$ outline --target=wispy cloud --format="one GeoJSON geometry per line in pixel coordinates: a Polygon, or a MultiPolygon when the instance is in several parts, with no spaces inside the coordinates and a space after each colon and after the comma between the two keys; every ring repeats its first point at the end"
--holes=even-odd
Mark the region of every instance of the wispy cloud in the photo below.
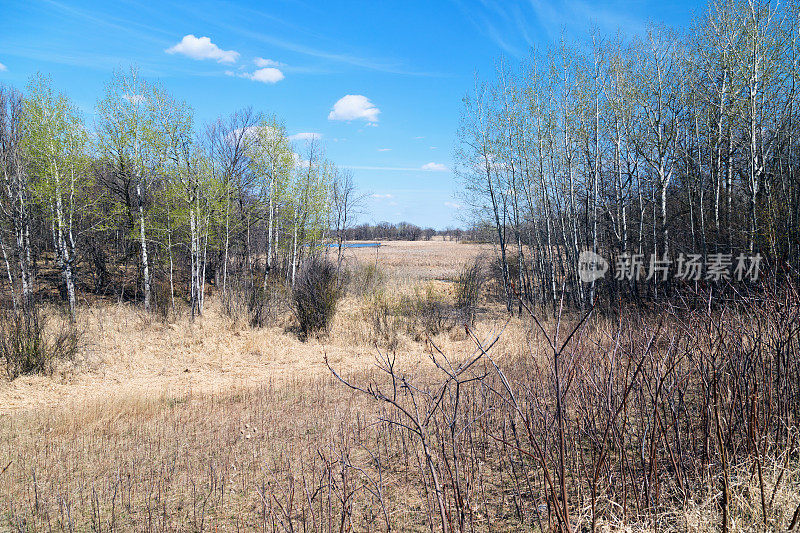
{"type": "Polygon", "coordinates": [[[623,2],[611,2],[605,6],[594,3],[588,3],[582,0],[562,0],[555,2],[548,2],[541,0],[530,0],[530,4],[539,26],[546,30],[550,38],[556,38],[562,29],[567,28],[571,31],[579,33],[584,32],[594,25],[606,32],[623,29],[631,33],[640,33],[646,26],[646,21],[631,14],[630,4],[623,2]]]}
{"type": "Polygon", "coordinates": [[[328,120],[341,121],[349,121],[361,119],[373,124],[378,123],[378,115],[380,111],[368,98],[362,95],[346,95],[338,100],[334,105],[328,116],[328,120]]]}
{"type": "MultiPolygon", "coordinates": [[[[132,20],[123,16],[115,16],[108,13],[102,13],[96,8],[90,11],[81,9],[53,0],[48,0],[46,3],[62,12],[65,15],[74,19],[83,19],[92,22],[94,26],[103,26],[115,30],[116,35],[125,34],[130,35],[141,41],[147,41],[156,43],[160,45],[166,45],[169,41],[155,36],[154,34],[161,34],[164,38],[172,37],[172,33],[160,28],[132,20]]],[[[118,14],[118,10],[114,11],[118,14]]]]}
{"type": "Polygon", "coordinates": [[[4,64],[0,63],[0,72],[7,71],[7,67],[4,64]]]}
{"type": "Polygon", "coordinates": [[[462,204],[457,203],[453,202],[445,202],[444,205],[449,208],[458,210],[463,208],[462,204]]]}
{"type": "Polygon", "coordinates": [[[257,56],[253,61],[256,66],[260,68],[273,67],[281,67],[285,66],[283,63],[269,59],[262,58],[257,56]]]}
{"type": "Polygon", "coordinates": [[[324,136],[320,133],[312,132],[299,132],[301,133],[294,134],[289,136],[289,139],[293,141],[302,141],[319,140],[324,136]]]}
{"type": "Polygon", "coordinates": [[[206,19],[207,21],[246,37],[251,40],[256,40],[292,52],[316,58],[381,72],[396,74],[420,76],[439,76],[443,74],[427,72],[420,72],[405,68],[401,61],[369,58],[353,54],[333,52],[301,44],[262,33],[243,29],[243,24],[227,24],[216,20],[206,19]]]}
{"type": "Polygon", "coordinates": [[[228,70],[224,72],[226,76],[244,78],[253,81],[271,84],[277,83],[285,78],[284,74],[280,69],[272,67],[260,68],[251,73],[244,70],[244,66],[240,66],[238,71],[228,70]]]}
{"type": "Polygon", "coordinates": [[[222,50],[216,44],[212,43],[210,38],[205,36],[199,38],[191,34],[184,36],[180,42],[164,51],[169,54],[181,54],[196,60],[212,59],[220,63],[235,63],[241,55],[237,52],[232,50],[222,50]]]}
{"type": "Polygon", "coordinates": [[[376,193],[371,195],[372,198],[377,199],[389,199],[393,198],[393,194],[382,194],[376,193]]]}
{"type": "Polygon", "coordinates": [[[252,73],[246,73],[241,76],[254,81],[271,84],[276,83],[284,79],[284,75],[281,70],[271,67],[263,68],[257,70],[252,73]]]}
{"type": "Polygon", "coordinates": [[[385,152],[393,150],[390,148],[378,148],[377,151],[381,152],[385,152]]]}
{"type": "Polygon", "coordinates": [[[445,165],[438,163],[430,162],[422,165],[421,170],[426,171],[436,171],[441,172],[449,170],[445,165]]]}
{"type": "Polygon", "coordinates": [[[602,3],[588,0],[528,0],[513,2],[494,0],[480,0],[480,2],[468,2],[464,0],[454,0],[464,17],[482,34],[504,52],[516,57],[523,57],[535,43],[532,31],[542,32],[549,40],[557,40],[563,30],[582,35],[593,26],[607,32],[611,32],[621,28],[631,33],[640,33],[646,25],[644,18],[636,16],[630,2],[622,0],[608,0],[602,3]]]}
{"type": "Polygon", "coordinates": [[[456,5],[461,9],[462,13],[476,29],[485,35],[504,51],[518,57],[523,54],[525,47],[521,43],[513,42],[516,32],[509,29],[512,25],[516,31],[518,22],[515,20],[522,15],[518,12],[511,15],[506,9],[507,3],[490,0],[483,0],[479,6],[472,4],[466,5],[460,1],[456,0],[456,5]]]}

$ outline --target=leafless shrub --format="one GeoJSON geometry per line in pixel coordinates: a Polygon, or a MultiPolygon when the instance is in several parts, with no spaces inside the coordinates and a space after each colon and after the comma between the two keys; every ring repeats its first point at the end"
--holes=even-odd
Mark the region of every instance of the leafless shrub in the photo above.
{"type": "Polygon", "coordinates": [[[469,325],[473,325],[475,320],[485,279],[484,271],[482,262],[479,258],[465,265],[455,280],[455,310],[458,317],[462,322],[469,325]]]}
{"type": "Polygon", "coordinates": [[[372,330],[373,336],[372,342],[381,346],[388,350],[393,352],[398,348],[399,342],[399,333],[402,328],[402,318],[398,315],[396,307],[383,290],[374,290],[366,299],[364,311],[365,318],[369,324],[372,330]]]}
{"type": "Polygon", "coordinates": [[[418,458],[416,479],[427,502],[427,522],[443,531],[468,531],[479,527],[475,487],[490,491],[495,510],[481,509],[514,528],[526,523],[542,530],[575,531],[638,524],[645,528],[687,530],[691,521],[730,532],[755,523],[760,530],[783,530],[800,522],[800,501],[796,497],[777,505],[776,494],[786,494],[785,477],[798,468],[797,417],[800,413],[800,363],[800,299],[791,287],[744,297],[720,310],[710,305],[690,313],[666,306],[659,317],[629,310],[615,320],[591,319],[591,311],[571,322],[558,314],[554,324],[541,324],[533,310],[520,303],[538,330],[542,343],[531,342],[528,361],[508,361],[491,354],[491,347],[468,329],[477,351],[462,362],[452,361],[429,342],[435,375],[411,375],[397,369],[392,355],[379,354],[378,367],[387,379],[362,385],[334,373],[344,384],[390,407],[381,419],[409,436],[405,454],[418,458]],[[703,519],[683,514],[684,526],[673,523],[672,509],[696,509],[703,519]],[[712,498],[708,507],[696,508],[691,505],[703,498],[712,498]]]}
{"type": "Polygon", "coordinates": [[[452,330],[457,323],[456,314],[452,305],[446,301],[445,297],[430,285],[422,287],[415,287],[413,295],[403,294],[392,299],[384,290],[376,290],[366,298],[365,315],[372,329],[375,342],[393,352],[398,345],[400,332],[404,332],[417,342],[440,333],[452,330]]]}
{"type": "Polygon", "coordinates": [[[295,314],[298,320],[302,334],[306,335],[326,329],[334,315],[337,303],[341,296],[337,281],[336,266],[326,258],[317,256],[307,259],[296,281],[292,293],[295,314]]]}
{"type": "Polygon", "coordinates": [[[166,323],[174,321],[177,316],[176,309],[176,302],[169,281],[157,277],[153,282],[153,293],[154,301],[152,302],[154,312],[157,318],[166,323]]]}
{"type": "Polygon", "coordinates": [[[47,318],[36,306],[18,311],[7,310],[0,312],[0,358],[4,363],[7,375],[11,379],[28,374],[46,374],[52,372],[52,364],[59,360],[68,360],[73,358],[77,352],[79,339],[78,330],[71,321],[66,321],[55,332],[47,327],[47,318]]]}
{"type": "Polygon", "coordinates": [[[414,296],[402,296],[398,304],[398,313],[403,317],[407,333],[417,340],[422,340],[429,336],[434,336],[442,332],[450,331],[455,325],[453,308],[445,299],[431,284],[421,287],[415,287],[414,296]]]}
{"type": "Polygon", "coordinates": [[[357,267],[348,273],[347,280],[347,285],[350,292],[359,296],[367,296],[379,290],[383,287],[385,280],[385,276],[382,270],[378,266],[373,263],[367,263],[357,267]]]}
{"type": "Polygon", "coordinates": [[[244,282],[232,283],[221,299],[223,311],[235,321],[244,323],[254,328],[277,324],[283,316],[289,313],[290,292],[288,287],[282,280],[270,278],[264,283],[260,281],[249,283],[244,282]]]}
{"type": "MultiPolygon", "coordinates": [[[[504,281],[503,270],[503,262],[498,255],[488,262],[487,274],[489,290],[490,294],[498,301],[505,301],[507,297],[504,281]]],[[[519,256],[513,253],[507,252],[505,266],[506,267],[508,279],[515,284],[519,277],[519,256]]]]}

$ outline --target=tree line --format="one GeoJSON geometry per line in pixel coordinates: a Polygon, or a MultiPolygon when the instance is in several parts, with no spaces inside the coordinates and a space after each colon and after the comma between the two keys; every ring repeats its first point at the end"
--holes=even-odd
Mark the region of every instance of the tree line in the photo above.
{"type": "MultiPolygon", "coordinates": [[[[658,298],[675,293],[675,275],[689,256],[703,265],[719,260],[734,266],[743,255],[763,258],[763,267],[783,275],[800,267],[800,199],[797,89],[800,78],[800,3],[793,1],[779,4],[765,0],[716,0],[686,32],[652,24],[642,36],[588,34],[588,39],[569,41],[565,36],[548,52],[533,51],[528,59],[514,65],[502,58],[491,81],[478,80],[464,101],[457,154],[458,172],[474,217],[492,226],[509,310],[516,293],[530,301],[553,306],[562,299],[582,308],[597,300],[658,298]],[[602,255],[612,266],[640,262],[643,276],[609,276],[583,284],[579,277],[579,259],[586,250],[602,255]],[[668,270],[649,276],[654,262],[668,270]]],[[[694,284],[710,282],[704,270],[694,284]]]]}
{"type": "Polygon", "coordinates": [[[415,241],[422,240],[429,241],[435,236],[441,236],[445,238],[449,238],[458,239],[464,231],[456,228],[447,228],[443,230],[437,230],[431,227],[423,228],[408,222],[401,222],[396,224],[387,222],[379,222],[375,224],[363,223],[347,228],[343,233],[347,240],[404,240],[415,241]]]}
{"type": "Polygon", "coordinates": [[[96,121],[92,128],[67,96],[57,90],[46,75],[33,75],[24,92],[0,85],[0,167],[3,179],[0,194],[0,243],[9,297],[6,303],[17,311],[32,305],[38,285],[56,285],[73,316],[81,291],[141,302],[145,309],[175,309],[176,297],[187,299],[192,316],[202,313],[209,284],[224,293],[234,286],[265,287],[270,276],[293,284],[300,264],[333,231],[351,226],[355,189],[351,176],[327,159],[318,140],[312,138],[299,148],[294,147],[280,118],[246,108],[202,126],[196,123],[191,107],[131,68],[115,72],[96,108],[96,121]]]}

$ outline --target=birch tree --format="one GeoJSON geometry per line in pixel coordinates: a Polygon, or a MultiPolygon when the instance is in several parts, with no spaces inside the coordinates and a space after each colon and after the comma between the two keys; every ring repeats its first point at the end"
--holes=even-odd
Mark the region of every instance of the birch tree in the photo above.
{"type": "Polygon", "coordinates": [[[251,172],[257,182],[257,193],[265,213],[265,218],[267,222],[265,245],[265,269],[263,283],[265,288],[268,274],[273,267],[274,255],[278,238],[276,227],[276,217],[278,213],[278,209],[285,197],[295,163],[294,153],[284,125],[273,115],[263,120],[255,129],[249,159],[251,172]]]}
{"type": "Polygon", "coordinates": [[[32,302],[33,288],[31,240],[30,235],[32,189],[23,154],[23,99],[21,94],[15,90],[0,85],[0,169],[3,181],[0,208],[3,216],[4,226],[0,235],[0,242],[15,310],[29,311],[32,302]],[[7,232],[11,232],[11,238],[6,237],[7,232]]]}
{"type": "Polygon", "coordinates": [[[54,92],[50,78],[37,74],[30,82],[24,102],[24,147],[31,171],[35,176],[34,188],[37,200],[50,223],[54,250],[64,283],[71,317],[75,319],[76,295],[74,273],[76,253],[75,226],[76,210],[80,209],[85,187],[89,186],[86,168],[86,154],[87,134],[81,118],[76,109],[66,96],[54,92]]]}
{"type": "Polygon", "coordinates": [[[165,157],[165,144],[158,125],[159,114],[158,105],[163,100],[160,88],[144,80],[132,66],[127,72],[120,70],[115,72],[112,79],[105,88],[105,96],[97,105],[98,124],[97,129],[98,144],[100,151],[117,174],[133,183],[135,198],[127,207],[135,226],[134,230],[139,243],[141,256],[143,301],[146,311],[151,308],[152,281],[148,251],[148,192],[160,169],[165,157]]]}

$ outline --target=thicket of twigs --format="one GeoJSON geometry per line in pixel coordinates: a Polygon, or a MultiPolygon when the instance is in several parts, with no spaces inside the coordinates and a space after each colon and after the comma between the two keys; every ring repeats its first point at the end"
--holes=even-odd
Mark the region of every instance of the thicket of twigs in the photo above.
{"type": "Polygon", "coordinates": [[[318,256],[312,256],[305,263],[292,289],[292,298],[293,310],[298,322],[302,336],[306,336],[316,332],[326,330],[331,321],[336,310],[336,306],[342,295],[338,279],[336,265],[326,257],[318,256]]]}
{"type": "Polygon", "coordinates": [[[379,361],[387,379],[364,384],[342,378],[343,383],[389,407],[383,421],[415,441],[420,483],[424,484],[429,519],[444,531],[467,531],[484,522],[487,501],[496,501],[498,488],[509,498],[501,518],[547,530],[569,531],[603,524],[643,523],[659,529],[677,525],[682,512],[703,501],[712,502],[714,520],[707,526],[725,530],[756,529],[781,530],[797,526],[800,509],[775,500],[788,468],[798,460],[796,420],[800,406],[800,368],[797,357],[800,306],[793,288],[744,299],[723,309],[667,307],[662,318],[626,312],[613,324],[599,329],[588,314],[574,325],[558,322],[552,330],[541,326],[531,311],[530,315],[546,341],[522,364],[506,365],[488,342],[475,338],[476,354],[466,361],[453,361],[431,344],[431,357],[440,377],[425,383],[397,373],[388,355],[379,361]],[[485,485],[494,473],[502,480],[488,492],[485,485]],[[757,505],[744,508],[735,504],[744,498],[757,505]],[[765,471],[776,472],[780,472],[767,481],[765,471]]]}
{"type": "Polygon", "coordinates": [[[719,304],[712,294],[685,299],[647,315],[629,309],[617,316],[571,316],[540,324],[530,311],[527,354],[523,359],[509,358],[500,350],[503,331],[484,339],[466,327],[476,349],[469,357],[454,359],[429,342],[430,372],[401,370],[392,353],[377,352],[378,370],[368,374],[345,375],[329,364],[338,381],[272,389],[221,399],[189,399],[164,408],[101,424],[88,437],[79,431],[12,451],[14,477],[6,477],[4,511],[17,531],[43,528],[108,530],[133,526],[150,531],[179,528],[287,531],[412,530],[451,531],[519,530],[580,531],[620,527],[688,531],[792,530],[800,519],[800,469],[797,422],[800,411],[800,365],[799,361],[800,299],[792,286],[742,296],[738,303],[719,304]],[[61,468],[47,461],[71,458],[79,451],[103,459],[96,464],[61,468]]]}
{"type": "Polygon", "coordinates": [[[35,304],[28,304],[24,308],[0,310],[0,361],[8,378],[12,380],[22,375],[33,374],[46,374],[50,372],[54,364],[60,361],[72,359],[78,351],[80,336],[74,322],[65,320],[52,327],[48,327],[48,317],[35,304]]]}

